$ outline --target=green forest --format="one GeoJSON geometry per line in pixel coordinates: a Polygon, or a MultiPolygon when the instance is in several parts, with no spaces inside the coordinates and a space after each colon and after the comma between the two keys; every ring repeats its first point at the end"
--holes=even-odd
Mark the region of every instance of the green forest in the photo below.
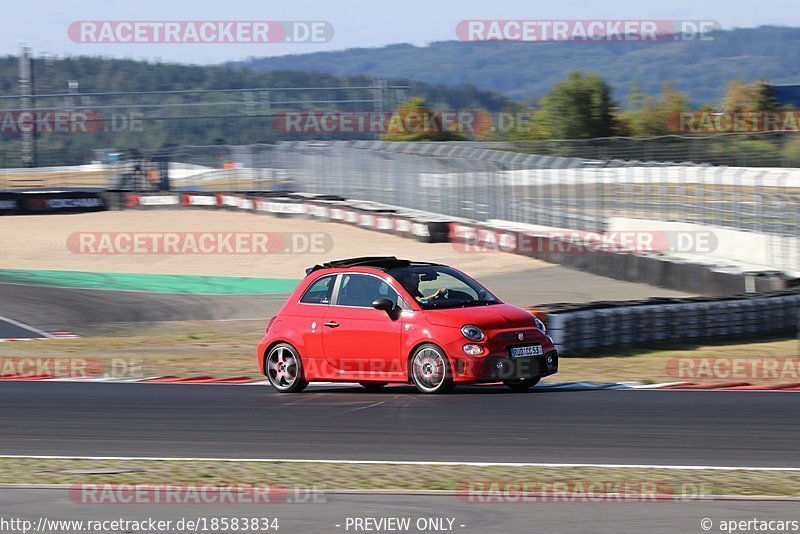
{"type": "Polygon", "coordinates": [[[400,44],[382,47],[252,59],[238,64],[260,72],[287,69],[330,73],[337,75],[366,75],[374,77],[407,78],[454,86],[470,84],[481,89],[497,91],[516,100],[538,100],[551,90],[554,84],[567,78],[572,71],[598,72],[612,88],[622,104],[627,106],[629,89],[636,82],[644,94],[657,95],[666,82],[672,82],[676,90],[686,93],[693,104],[715,102],[723,96],[728,82],[732,80],[765,80],[775,83],[800,83],[800,28],[764,26],[758,28],[726,30],[714,33],[712,41],[675,41],[651,43],[597,42],[590,43],[570,42],[535,43],[444,41],[422,47],[400,44]]]}

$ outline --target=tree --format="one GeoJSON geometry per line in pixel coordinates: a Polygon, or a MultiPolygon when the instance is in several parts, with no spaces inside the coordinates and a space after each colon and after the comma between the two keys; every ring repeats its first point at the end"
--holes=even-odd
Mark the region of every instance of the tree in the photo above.
{"type": "Polygon", "coordinates": [[[728,85],[726,93],[722,101],[722,111],[727,113],[748,112],[776,111],[779,107],[772,94],[772,89],[764,82],[760,82],[747,83],[737,80],[733,80],[728,85]]]}
{"type": "Polygon", "coordinates": [[[607,137],[614,135],[616,123],[613,112],[615,105],[611,96],[611,88],[597,75],[585,75],[575,70],[567,80],[559,83],[540,101],[540,108],[534,118],[533,130],[537,135],[553,139],[569,139],[607,137]]]}
{"type": "Polygon", "coordinates": [[[765,127],[763,113],[768,112],[776,112],[783,109],[774,98],[773,89],[763,81],[747,83],[738,80],[734,80],[729,83],[724,97],[720,105],[720,111],[726,119],[726,124],[733,124],[735,131],[748,132],[754,132],[761,131],[765,127]]]}
{"type": "Polygon", "coordinates": [[[441,113],[435,113],[427,108],[423,99],[418,97],[409,99],[399,106],[397,110],[387,121],[383,140],[392,141],[442,141],[465,140],[468,138],[463,134],[463,128],[461,124],[447,120],[443,120],[441,113]]]}
{"type": "Polygon", "coordinates": [[[678,118],[680,113],[689,111],[690,102],[686,94],[676,90],[670,82],[663,86],[661,93],[658,98],[642,95],[637,84],[632,85],[630,98],[631,110],[621,115],[621,119],[629,126],[631,136],[656,136],[667,135],[671,133],[678,133],[678,118]]]}

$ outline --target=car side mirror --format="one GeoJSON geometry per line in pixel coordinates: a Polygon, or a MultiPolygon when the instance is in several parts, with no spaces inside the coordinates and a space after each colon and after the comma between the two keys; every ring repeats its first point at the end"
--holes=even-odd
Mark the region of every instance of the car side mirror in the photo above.
{"type": "Polygon", "coordinates": [[[380,298],[372,301],[372,307],[378,310],[382,310],[388,313],[390,313],[394,310],[395,306],[391,300],[387,298],[380,298]]]}

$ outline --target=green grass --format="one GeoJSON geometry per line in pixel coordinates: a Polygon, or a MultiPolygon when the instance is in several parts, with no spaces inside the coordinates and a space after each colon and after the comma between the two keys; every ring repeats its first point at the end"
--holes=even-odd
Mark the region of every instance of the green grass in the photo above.
{"type": "Polygon", "coordinates": [[[632,485],[655,484],[664,494],[681,495],[693,492],[712,498],[717,495],[762,496],[800,496],[800,472],[725,471],[610,468],[477,467],[460,465],[432,465],[257,462],[250,463],[214,461],[82,460],[63,459],[3,458],[0,462],[0,484],[134,484],[147,485],[194,484],[256,486],[276,485],[288,488],[343,490],[464,491],[468,487],[508,487],[512,484],[526,484],[530,487],[557,482],[573,487],[594,482],[627,483],[632,485]]]}
{"type": "Polygon", "coordinates": [[[288,293],[294,290],[300,280],[292,279],[183,275],[143,274],[123,273],[104,273],[73,271],[0,269],[0,282],[53,287],[83,288],[113,290],[192,294],[265,294],[288,293]]]}

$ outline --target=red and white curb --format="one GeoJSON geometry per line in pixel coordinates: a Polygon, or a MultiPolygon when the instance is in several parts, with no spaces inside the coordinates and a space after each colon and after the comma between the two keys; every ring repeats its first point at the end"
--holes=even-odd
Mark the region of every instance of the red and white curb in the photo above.
{"type": "Polygon", "coordinates": [[[49,337],[23,338],[0,338],[0,343],[5,342],[30,341],[46,341],[54,339],[75,339],[81,337],[69,332],[55,332],[50,334],[49,333],[49,337]]]}
{"type": "MultiPolygon", "coordinates": [[[[632,390],[727,391],[800,391],[800,383],[793,383],[768,385],[743,382],[713,383],[701,384],[690,382],[673,382],[657,384],[643,384],[635,382],[605,383],[585,382],[556,382],[537,385],[534,390],[561,391],[624,390],[632,390]]],[[[196,384],[266,386],[270,383],[265,379],[256,379],[249,376],[217,377],[208,375],[189,377],[172,376],[130,377],[99,376],[95,377],[63,377],[52,375],[10,374],[0,376],[0,381],[30,381],[53,382],[165,384],[196,384]]],[[[330,386],[351,387],[357,383],[341,382],[314,382],[311,386],[332,387],[330,386]]]]}
{"type": "Polygon", "coordinates": [[[183,384],[222,384],[245,385],[264,385],[269,383],[266,379],[258,380],[248,376],[230,377],[216,377],[206,376],[186,377],[170,376],[136,377],[97,376],[81,377],[74,377],[43,374],[38,375],[30,374],[9,374],[0,376],[0,381],[34,381],[57,382],[104,383],[160,383],[183,384]]]}

